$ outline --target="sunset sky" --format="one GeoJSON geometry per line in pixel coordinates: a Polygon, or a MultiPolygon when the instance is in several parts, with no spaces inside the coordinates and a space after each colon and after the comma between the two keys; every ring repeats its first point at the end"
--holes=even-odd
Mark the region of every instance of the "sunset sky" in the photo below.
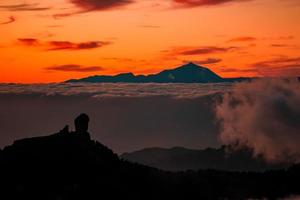
{"type": "Polygon", "coordinates": [[[175,67],[190,61],[209,68],[223,77],[252,76],[300,76],[300,0],[294,0],[41,0],[0,0],[0,82],[36,83],[41,82],[57,82],[72,78],[78,78],[98,74],[114,74],[128,72],[136,74],[149,74],[175,67]]]}

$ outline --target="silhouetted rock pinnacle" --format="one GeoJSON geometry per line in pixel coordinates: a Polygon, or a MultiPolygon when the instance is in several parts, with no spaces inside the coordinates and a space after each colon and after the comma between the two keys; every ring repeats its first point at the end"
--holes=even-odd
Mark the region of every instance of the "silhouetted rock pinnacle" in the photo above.
{"type": "Polygon", "coordinates": [[[78,134],[82,135],[82,136],[87,138],[90,139],[90,133],[89,135],[88,130],[89,118],[87,114],[83,113],[84,114],[81,114],[76,118],[74,122],[75,126],[75,132],[78,134]]]}
{"type": "Polygon", "coordinates": [[[34,163],[38,165],[42,163],[47,163],[50,165],[56,162],[63,163],[67,165],[76,163],[80,163],[84,161],[109,164],[118,161],[118,156],[109,149],[103,145],[90,139],[88,131],[89,116],[85,114],[81,114],[74,120],[75,126],[75,132],[69,132],[69,126],[65,126],[62,130],[57,133],[47,136],[36,137],[23,139],[15,141],[13,145],[4,148],[3,153],[7,159],[4,160],[9,163],[21,164],[27,165],[27,163],[34,163]]]}

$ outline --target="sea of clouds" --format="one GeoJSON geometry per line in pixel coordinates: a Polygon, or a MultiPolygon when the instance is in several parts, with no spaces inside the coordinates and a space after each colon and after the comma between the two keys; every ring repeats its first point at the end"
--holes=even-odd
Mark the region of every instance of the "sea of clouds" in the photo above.
{"type": "Polygon", "coordinates": [[[15,139],[49,134],[57,132],[67,124],[72,125],[74,117],[83,112],[88,113],[91,119],[90,130],[92,137],[120,153],[136,150],[148,147],[166,147],[183,146],[189,148],[195,148],[216,147],[223,144],[232,145],[238,148],[247,147],[253,149],[254,156],[262,155],[271,162],[289,161],[300,162],[300,82],[296,79],[259,79],[249,82],[230,84],[231,83],[213,84],[66,84],[36,84],[32,85],[12,84],[0,84],[0,147],[11,144],[15,139]]]}
{"type": "Polygon", "coordinates": [[[63,84],[35,84],[31,85],[15,84],[0,84],[0,147],[11,144],[15,139],[55,133],[61,129],[67,124],[72,125],[74,117],[83,112],[88,113],[91,119],[90,130],[92,137],[120,153],[155,146],[164,147],[183,146],[191,148],[203,148],[209,146],[218,146],[217,136],[218,128],[215,121],[214,106],[215,98],[219,98],[221,93],[231,90],[231,84],[124,84],[63,84]]]}
{"type": "Polygon", "coordinates": [[[230,91],[232,84],[228,83],[202,84],[168,84],[146,83],[141,84],[121,83],[120,84],[114,83],[59,83],[57,84],[0,84],[0,94],[38,94],[42,96],[47,96],[62,95],[66,96],[79,95],[88,95],[94,98],[117,97],[144,97],[163,96],[177,98],[195,98],[216,93],[230,91]]]}

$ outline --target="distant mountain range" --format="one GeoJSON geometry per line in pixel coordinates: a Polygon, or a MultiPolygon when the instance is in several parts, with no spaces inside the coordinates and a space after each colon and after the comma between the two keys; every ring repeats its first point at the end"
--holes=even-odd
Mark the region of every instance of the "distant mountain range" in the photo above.
{"type": "Polygon", "coordinates": [[[74,83],[78,82],[101,83],[118,83],[122,82],[127,83],[182,83],[210,83],[229,82],[233,82],[240,81],[249,80],[249,78],[223,78],[218,75],[209,69],[205,67],[199,66],[193,63],[189,63],[182,66],[169,70],[165,70],[156,74],[146,75],[135,75],[132,73],[126,73],[120,74],[113,76],[102,75],[90,76],[85,78],[68,80],[65,82],[74,83]]]}
{"type": "Polygon", "coordinates": [[[232,148],[228,146],[224,146],[218,149],[213,148],[209,148],[201,150],[194,150],[181,147],[176,147],[168,149],[166,148],[148,148],[130,153],[123,153],[120,157],[131,162],[135,162],[141,164],[165,170],[172,171],[198,170],[201,169],[210,169],[232,171],[262,171],[266,170],[283,168],[288,166],[288,164],[270,164],[265,161],[262,157],[253,158],[252,153],[249,149],[245,149],[237,151],[232,148]]]}

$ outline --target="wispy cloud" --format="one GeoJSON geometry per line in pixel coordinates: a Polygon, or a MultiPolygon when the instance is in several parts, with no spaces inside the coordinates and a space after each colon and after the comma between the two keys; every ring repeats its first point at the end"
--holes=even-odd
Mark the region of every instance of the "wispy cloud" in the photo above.
{"type": "Polygon", "coordinates": [[[153,25],[141,25],[138,27],[145,28],[151,28],[149,29],[153,28],[156,29],[157,28],[161,28],[161,26],[153,25]]]}
{"type": "Polygon", "coordinates": [[[18,41],[18,43],[24,46],[37,47],[42,48],[48,51],[68,50],[83,50],[99,48],[109,44],[111,44],[111,42],[99,41],[93,41],[81,42],[77,43],[68,41],[39,41],[38,39],[32,38],[19,38],[18,41]]]}
{"type": "Polygon", "coordinates": [[[28,46],[38,46],[40,44],[38,40],[34,38],[19,38],[18,41],[20,44],[28,46]]]}
{"type": "Polygon", "coordinates": [[[1,22],[0,25],[5,25],[10,24],[16,21],[16,18],[14,16],[10,16],[7,21],[1,22]]]}
{"type": "Polygon", "coordinates": [[[58,13],[54,14],[53,17],[55,19],[59,19],[72,16],[75,15],[83,13],[86,13],[86,11],[71,11],[73,12],[58,13]]]}
{"type": "Polygon", "coordinates": [[[223,53],[236,49],[236,47],[226,47],[210,46],[206,46],[204,47],[192,48],[185,50],[177,52],[177,54],[182,55],[195,55],[208,54],[219,53],[223,53]]]}
{"type": "Polygon", "coordinates": [[[21,4],[17,4],[5,5],[0,5],[0,9],[10,11],[43,11],[51,9],[51,7],[41,7],[40,4],[30,4],[25,3],[21,4]]]}
{"type": "Polygon", "coordinates": [[[287,76],[291,77],[300,76],[300,57],[296,57],[292,58],[288,57],[281,57],[277,58],[263,61],[257,62],[251,65],[252,68],[256,70],[259,75],[266,76],[287,76]]]}
{"type": "MultiPolygon", "coordinates": [[[[193,60],[192,62],[194,63],[197,64],[201,65],[212,64],[218,63],[222,61],[222,59],[214,58],[206,58],[208,59],[200,60],[193,60]]],[[[185,63],[190,62],[191,62],[191,61],[184,60],[183,62],[185,63]]]]}
{"type": "Polygon", "coordinates": [[[234,68],[222,67],[224,68],[220,68],[219,71],[225,73],[256,73],[257,71],[257,70],[252,68],[246,69],[234,68]]]}
{"type": "Polygon", "coordinates": [[[296,38],[293,36],[281,36],[276,39],[281,40],[292,40],[296,38]]]}
{"type": "Polygon", "coordinates": [[[287,57],[279,57],[281,58],[277,58],[269,60],[258,62],[254,64],[252,65],[254,66],[258,66],[256,67],[263,66],[272,65],[276,64],[293,63],[299,63],[300,65],[300,57],[291,58],[287,57]]]}
{"type": "Polygon", "coordinates": [[[290,45],[285,44],[272,44],[269,46],[274,47],[286,47],[290,45]]]}
{"type": "Polygon", "coordinates": [[[69,2],[76,6],[80,10],[70,11],[72,12],[58,13],[53,15],[54,18],[57,19],[65,17],[67,17],[79,14],[95,11],[99,11],[115,9],[118,8],[123,7],[132,3],[134,3],[134,1],[132,0],[69,0],[69,2]]]}
{"type": "Polygon", "coordinates": [[[45,27],[52,28],[60,28],[64,26],[62,25],[49,25],[45,27]]]}
{"type": "Polygon", "coordinates": [[[49,47],[48,50],[77,50],[92,49],[97,48],[110,44],[110,42],[92,41],[77,43],[75,43],[67,41],[49,41],[48,43],[49,47]]]}
{"type": "Polygon", "coordinates": [[[187,8],[192,7],[209,6],[213,6],[228,3],[246,2],[247,2],[252,0],[172,0],[175,5],[181,7],[187,7],[187,8]]]}
{"type": "Polygon", "coordinates": [[[101,59],[105,60],[109,60],[121,62],[133,62],[137,60],[130,58],[126,58],[112,57],[105,57],[101,59]]]}
{"type": "Polygon", "coordinates": [[[299,46],[296,44],[292,44],[278,43],[277,43],[270,44],[270,47],[279,48],[286,48],[297,49],[295,48],[299,49],[299,46]]]}
{"type": "Polygon", "coordinates": [[[253,37],[246,36],[244,37],[239,37],[233,38],[227,41],[228,42],[252,42],[257,40],[257,38],[253,37]]]}
{"type": "Polygon", "coordinates": [[[103,70],[103,68],[99,66],[84,66],[73,64],[70,64],[66,65],[58,65],[47,67],[44,69],[51,71],[55,71],[72,72],[92,72],[99,71],[103,70]]]}
{"type": "Polygon", "coordinates": [[[131,0],[69,0],[71,3],[80,8],[87,11],[105,10],[123,6],[133,3],[133,1],[131,0]]]}

